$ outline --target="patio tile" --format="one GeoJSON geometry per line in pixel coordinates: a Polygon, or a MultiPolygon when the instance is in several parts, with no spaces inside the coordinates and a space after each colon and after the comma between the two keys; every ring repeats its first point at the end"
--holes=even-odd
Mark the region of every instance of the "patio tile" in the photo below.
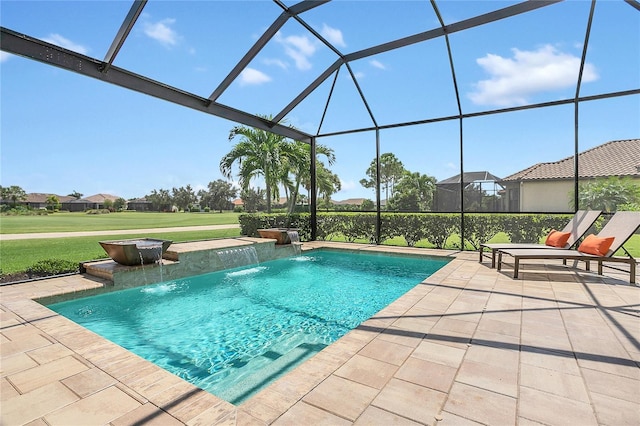
{"type": "Polygon", "coordinates": [[[640,380],[615,375],[599,371],[592,370],[584,368],[581,371],[590,392],[596,393],[631,402],[636,404],[640,404],[640,380]]]}
{"type": "Polygon", "coordinates": [[[20,326],[21,331],[25,331],[24,334],[13,333],[9,336],[9,330],[4,330],[2,333],[12,341],[4,343],[0,346],[0,354],[3,358],[35,349],[51,345],[52,342],[40,334],[36,334],[26,331],[23,326],[20,326]]]}
{"type": "Polygon", "coordinates": [[[399,344],[410,348],[414,348],[418,346],[421,342],[426,333],[422,332],[417,332],[396,327],[390,327],[375,338],[386,341],[399,344]]]}
{"type": "Polygon", "coordinates": [[[508,425],[515,424],[516,418],[516,399],[511,397],[461,383],[455,382],[449,394],[443,410],[480,423],[491,425],[508,425]]]}
{"type": "Polygon", "coordinates": [[[589,397],[583,381],[582,377],[534,366],[523,364],[521,368],[521,376],[520,385],[532,388],[574,400],[589,403],[589,397]]]}
{"type": "Polygon", "coordinates": [[[421,425],[406,418],[372,406],[369,406],[353,425],[356,426],[373,426],[377,425],[384,426],[417,426],[421,425]]]}
{"type": "Polygon", "coordinates": [[[14,397],[20,395],[18,391],[12,385],[9,381],[4,378],[0,379],[0,402],[14,397]]]}
{"type": "Polygon", "coordinates": [[[584,426],[597,424],[596,418],[590,404],[577,401],[565,398],[538,390],[526,387],[521,387],[519,401],[519,415],[525,418],[545,424],[556,424],[579,425],[584,426]]]}
{"type": "Polygon", "coordinates": [[[154,426],[178,426],[184,424],[151,403],[146,403],[135,409],[114,420],[110,424],[113,426],[145,425],[154,426]]]}
{"type": "Polygon", "coordinates": [[[305,403],[310,404],[344,418],[354,421],[364,410],[371,402],[378,392],[376,389],[342,378],[334,376],[330,376],[302,399],[305,403]]]}
{"type": "Polygon", "coordinates": [[[610,425],[624,425],[635,426],[640,424],[640,404],[595,393],[592,396],[592,403],[595,408],[599,421],[603,424],[610,425]]]}
{"type": "Polygon", "coordinates": [[[0,374],[2,377],[20,372],[32,368],[37,367],[39,364],[26,354],[21,352],[13,355],[12,356],[2,357],[2,363],[0,363],[0,374]]]}
{"type": "Polygon", "coordinates": [[[521,363],[524,365],[528,365],[540,367],[565,373],[566,374],[580,375],[580,371],[577,360],[575,358],[573,353],[565,353],[553,351],[548,351],[537,348],[528,347],[523,349],[520,355],[521,363]]]}
{"type": "Polygon", "coordinates": [[[409,356],[413,350],[411,347],[387,341],[379,337],[372,341],[359,352],[360,355],[364,356],[398,366],[402,364],[409,356]]]}
{"type": "Polygon", "coordinates": [[[457,370],[456,368],[413,357],[409,357],[396,373],[394,377],[409,382],[443,392],[448,392],[454,380],[457,370]]]}
{"type": "Polygon", "coordinates": [[[99,369],[95,368],[93,368],[81,372],[61,381],[68,387],[81,397],[85,397],[104,389],[117,383],[115,379],[99,369]]]}
{"type": "Polygon", "coordinates": [[[81,418],[84,425],[93,425],[106,424],[117,419],[140,406],[140,403],[116,387],[112,386],[88,397],[75,402],[45,416],[45,420],[52,426],[59,425],[69,425],[75,423],[81,418]]]}
{"type": "Polygon", "coordinates": [[[439,414],[446,397],[445,393],[394,378],[389,383],[374,400],[371,405],[410,419],[422,423],[428,424],[433,423],[435,417],[439,414]]]}
{"type": "Polygon", "coordinates": [[[396,365],[391,364],[363,356],[359,355],[355,355],[333,374],[380,390],[390,379],[398,368],[396,365]]]}
{"type": "Polygon", "coordinates": [[[298,426],[303,425],[326,426],[344,426],[351,425],[352,422],[316,407],[303,402],[299,402],[275,421],[272,425],[277,426],[298,426]]]}
{"type": "Polygon", "coordinates": [[[70,355],[73,355],[73,351],[62,345],[57,343],[27,352],[28,355],[40,364],[44,364],[70,355]]]}
{"type": "Polygon", "coordinates": [[[487,314],[485,313],[481,319],[478,325],[478,331],[483,331],[490,332],[498,334],[503,334],[508,336],[519,337],[520,333],[520,324],[518,323],[507,322],[495,319],[492,319],[491,314],[487,314]]]}
{"type": "Polygon", "coordinates": [[[442,418],[442,420],[436,424],[438,425],[447,426],[479,426],[484,424],[473,421],[457,415],[447,411],[443,411],[438,418],[442,418]]]}
{"type": "Polygon", "coordinates": [[[506,369],[517,373],[520,356],[520,352],[517,350],[507,348],[486,346],[484,345],[472,345],[466,350],[465,361],[473,361],[491,365],[506,369]]]}
{"type": "Polygon", "coordinates": [[[236,426],[236,415],[238,410],[231,404],[224,402],[206,410],[190,420],[186,424],[190,426],[196,426],[223,425],[236,426]]]}
{"type": "Polygon", "coordinates": [[[15,425],[24,424],[37,419],[53,411],[66,406],[78,400],[78,396],[62,384],[58,382],[54,382],[27,393],[10,398],[4,401],[2,409],[0,412],[0,424],[7,425],[15,425]]]}
{"type": "Polygon", "coordinates": [[[56,381],[61,380],[74,375],[82,371],[88,370],[88,367],[73,356],[67,356],[67,357],[45,364],[8,376],[9,379],[12,383],[22,394],[56,381]]]}
{"type": "Polygon", "coordinates": [[[425,340],[419,345],[411,356],[456,368],[460,365],[467,349],[461,349],[437,343],[435,343],[425,340]]]}
{"type": "Polygon", "coordinates": [[[457,374],[456,381],[494,392],[513,397],[517,397],[518,385],[518,369],[493,365],[471,361],[465,359],[462,364],[457,374]]]}

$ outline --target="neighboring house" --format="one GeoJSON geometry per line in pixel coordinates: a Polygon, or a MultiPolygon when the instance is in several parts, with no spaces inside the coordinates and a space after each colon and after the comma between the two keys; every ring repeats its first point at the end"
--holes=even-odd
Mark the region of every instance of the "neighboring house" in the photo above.
{"type": "MultiPolygon", "coordinates": [[[[505,200],[508,211],[517,212],[568,212],[573,210],[574,176],[574,156],[554,162],[540,163],[504,178],[501,182],[506,189],[505,200]]],[[[612,176],[621,177],[628,177],[636,180],[640,186],[640,139],[629,139],[609,142],[578,154],[579,169],[579,183],[612,176]]]]}
{"type": "Polygon", "coordinates": [[[103,194],[99,193],[101,194],[97,194],[84,198],[93,204],[89,209],[103,209],[105,201],[110,200],[112,204],[114,201],[122,197],[109,194],[103,194]]]}
{"type": "Polygon", "coordinates": [[[134,199],[129,201],[128,200],[126,209],[128,210],[141,211],[148,211],[152,210],[152,202],[145,200],[147,199],[143,197],[141,198],[134,199]]]}
{"type": "Polygon", "coordinates": [[[61,209],[71,212],[83,212],[87,210],[92,209],[94,204],[93,202],[89,200],[84,198],[78,199],[72,197],[71,199],[61,203],[61,209]]]}
{"type": "Polygon", "coordinates": [[[332,200],[333,205],[344,205],[361,206],[365,200],[368,200],[365,198],[351,198],[349,199],[342,200],[340,201],[332,200]]]}
{"type": "MultiPolygon", "coordinates": [[[[501,179],[487,171],[479,171],[475,172],[466,172],[462,174],[463,185],[465,189],[465,209],[467,212],[471,208],[475,211],[500,211],[501,209],[497,199],[497,194],[502,193],[503,187],[501,184],[501,179]],[[475,192],[470,190],[475,188],[475,192]]],[[[443,180],[436,183],[436,191],[434,199],[434,211],[443,212],[454,212],[460,210],[461,175],[459,174],[443,180]]]]}
{"type": "MultiPolygon", "coordinates": [[[[17,204],[33,209],[43,209],[47,207],[47,199],[51,196],[56,196],[61,204],[69,200],[73,200],[75,198],[68,196],[61,196],[56,194],[46,193],[28,193],[25,200],[19,200],[17,204]]],[[[8,204],[12,202],[9,200],[3,200],[2,202],[8,204]]]]}

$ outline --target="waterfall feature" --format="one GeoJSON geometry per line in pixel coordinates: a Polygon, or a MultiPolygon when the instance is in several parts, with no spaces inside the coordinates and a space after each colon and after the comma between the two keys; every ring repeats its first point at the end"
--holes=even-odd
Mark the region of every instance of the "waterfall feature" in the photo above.
{"type": "MultiPolygon", "coordinates": [[[[139,253],[141,265],[152,263],[157,263],[160,267],[160,282],[164,281],[163,280],[162,259],[163,250],[163,246],[162,242],[146,240],[135,241],[136,248],[139,253]]],[[[145,282],[147,282],[146,273],[143,266],[143,274],[145,282]]]]}
{"type": "Polygon", "coordinates": [[[236,247],[217,251],[217,254],[225,269],[230,269],[250,265],[258,264],[259,262],[256,250],[254,246],[244,246],[242,247],[236,247]]]}
{"type": "Polygon", "coordinates": [[[296,256],[301,254],[301,246],[298,231],[296,230],[286,230],[290,243],[294,249],[294,253],[296,256]]]}

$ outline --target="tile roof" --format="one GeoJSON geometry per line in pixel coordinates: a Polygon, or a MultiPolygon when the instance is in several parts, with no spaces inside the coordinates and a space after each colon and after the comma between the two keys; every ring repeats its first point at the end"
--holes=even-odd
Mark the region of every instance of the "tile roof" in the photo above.
{"type": "Polygon", "coordinates": [[[95,203],[101,203],[105,201],[106,200],[114,201],[121,197],[109,194],[103,194],[99,193],[101,194],[97,194],[87,197],[83,198],[85,199],[95,203]]]}
{"type": "Polygon", "coordinates": [[[51,196],[56,196],[60,203],[75,199],[73,198],[75,197],[56,195],[58,194],[46,193],[27,193],[26,196],[25,202],[30,203],[46,203],[47,199],[51,196]]]}
{"type": "MultiPolygon", "coordinates": [[[[590,178],[614,176],[640,177],[640,139],[629,139],[608,142],[578,154],[580,178],[590,178]]],[[[503,181],[537,180],[554,179],[572,179],[574,175],[574,155],[555,162],[539,163],[509,176],[504,178],[503,181]]]]}

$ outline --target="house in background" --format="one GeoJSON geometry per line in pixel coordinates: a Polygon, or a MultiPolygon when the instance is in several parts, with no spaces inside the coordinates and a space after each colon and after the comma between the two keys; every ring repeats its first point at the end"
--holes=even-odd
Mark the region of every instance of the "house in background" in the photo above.
{"type": "MultiPolygon", "coordinates": [[[[502,179],[501,183],[505,188],[505,201],[508,211],[515,212],[569,212],[573,210],[574,176],[574,155],[559,161],[537,164],[502,179]]],[[[579,182],[584,183],[597,179],[602,179],[610,177],[628,177],[635,180],[640,186],[640,139],[629,139],[609,142],[578,154],[579,168],[579,182]]]]}
{"type": "Polygon", "coordinates": [[[138,198],[127,201],[126,209],[136,211],[148,211],[152,210],[152,202],[149,201],[144,197],[138,198]]]}
{"type": "Polygon", "coordinates": [[[61,196],[56,194],[46,193],[27,193],[25,201],[20,201],[16,204],[20,204],[32,209],[45,209],[47,206],[46,200],[51,196],[57,196],[59,203],[62,203],[74,199],[73,197],[67,196],[61,196]]]}
{"type": "Polygon", "coordinates": [[[436,191],[434,197],[434,202],[433,210],[439,212],[453,212],[460,211],[460,197],[461,187],[464,187],[465,193],[465,211],[501,211],[501,206],[497,197],[503,189],[500,178],[487,171],[480,171],[476,172],[465,172],[462,176],[463,181],[461,186],[461,174],[440,181],[436,183],[436,191]]]}

